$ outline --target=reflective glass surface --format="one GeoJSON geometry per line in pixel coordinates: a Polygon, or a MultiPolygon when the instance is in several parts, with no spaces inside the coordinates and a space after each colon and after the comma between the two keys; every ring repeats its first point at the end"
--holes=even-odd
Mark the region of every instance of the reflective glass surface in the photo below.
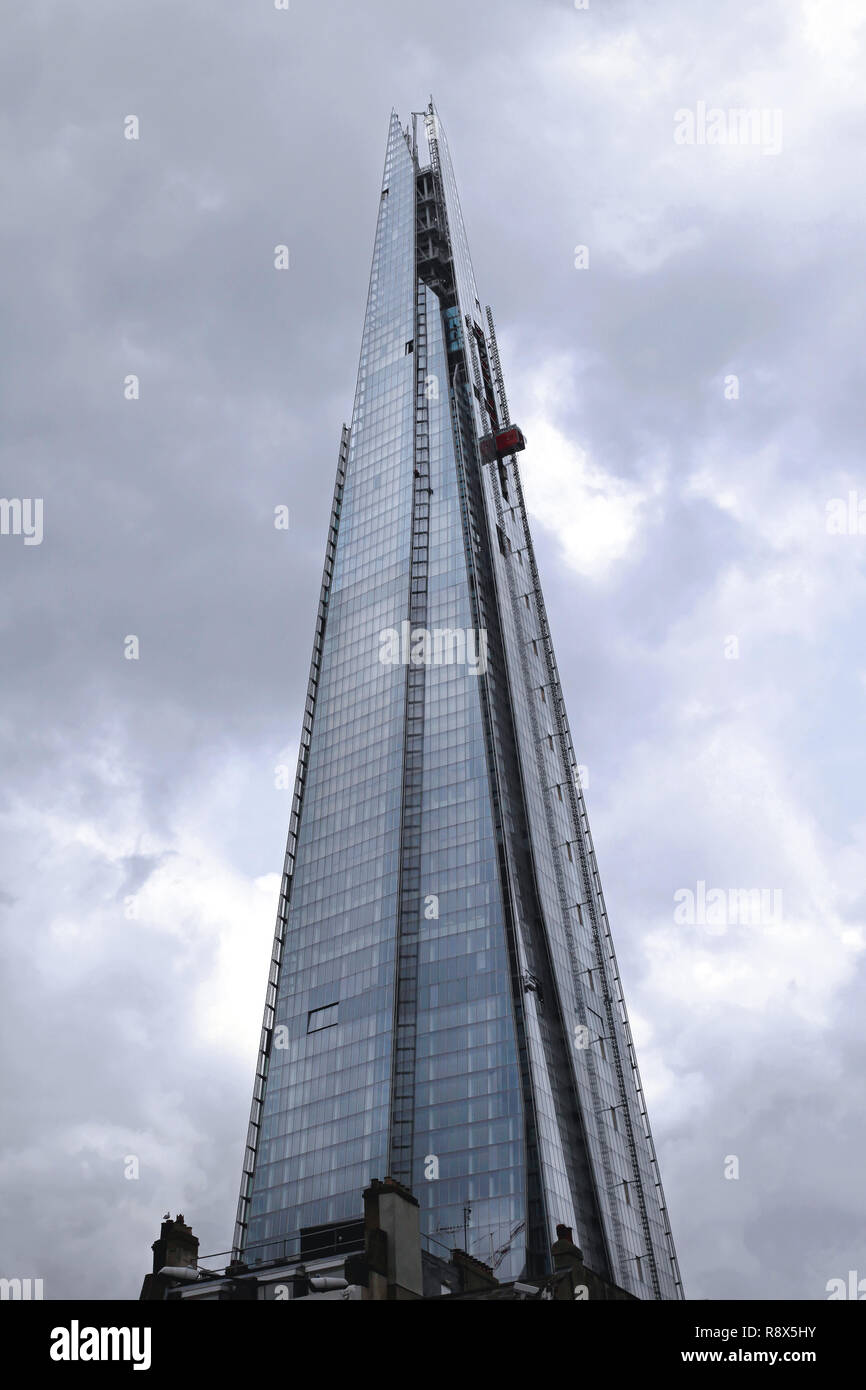
{"type": "MultiPolygon", "coordinates": [[[[424,919],[420,945],[416,1062],[415,1162],[413,1189],[422,1204],[423,1222],[433,1249],[464,1244],[464,1207],[469,1206],[469,1253],[486,1260],[504,1245],[525,1213],[523,1124],[502,907],[479,692],[479,677],[468,663],[432,664],[426,669],[423,804],[421,826],[423,893],[435,900],[436,915],[424,919]],[[436,1158],[435,1178],[424,1177],[436,1158]]],[[[428,575],[428,628],[466,631],[473,628],[442,323],[436,298],[428,289],[429,372],[438,385],[438,398],[429,401],[431,494],[428,575]]],[[[519,1232],[500,1267],[505,1274],[522,1269],[524,1242],[519,1232]]]]}
{"type": "Polygon", "coordinates": [[[395,922],[397,888],[405,684],[400,667],[380,663],[380,632],[398,624],[405,608],[409,568],[414,425],[411,354],[405,352],[414,324],[414,165],[396,117],[391,124],[363,337],[347,472],[287,930],[275,1014],[275,1037],[288,1043],[272,1050],[250,1206],[247,1259],[277,1258],[296,1249],[299,1229],[358,1215],[364,1186],[387,1169],[395,922]],[[307,1031],[310,1011],[338,1004],[337,1024],[307,1031]]]}
{"type": "Polygon", "coordinates": [[[505,1279],[548,1266],[557,1223],[571,1227],[590,1267],[641,1297],[677,1297],[676,1272],[609,933],[514,460],[482,467],[477,441],[492,426],[475,388],[495,349],[484,330],[451,159],[438,116],[430,113],[440,212],[446,211],[453,282],[445,288],[416,257],[416,160],[395,114],[391,122],[297,840],[284,942],[276,954],[273,1033],[254,1105],[261,1101],[254,1175],[246,1184],[244,1255],[251,1262],[298,1254],[302,1229],[358,1218],[369,1180],[402,1171],[418,1199],[427,1247],[438,1255],[463,1244],[505,1279]],[[403,626],[421,611],[428,634],[456,634],[464,659],[428,658],[421,677],[408,668],[403,626]],[[396,633],[400,658],[383,660],[383,634],[396,633]]]}

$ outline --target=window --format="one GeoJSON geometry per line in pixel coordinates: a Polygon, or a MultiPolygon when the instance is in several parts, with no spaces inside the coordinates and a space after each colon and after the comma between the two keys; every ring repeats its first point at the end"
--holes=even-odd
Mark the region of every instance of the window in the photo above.
{"type": "Polygon", "coordinates": [[[414,340],[410,340],[406,343],[405,350],[405,355],[413,354],[414,348],[414,340]]]}
{"type": "Polygon", "coordinates": [[[335,1025],[338,1021],[338,1015],[339,1003],[334,1003],[308,1012],[307,1032],[312,1033],[335,1025]]]}

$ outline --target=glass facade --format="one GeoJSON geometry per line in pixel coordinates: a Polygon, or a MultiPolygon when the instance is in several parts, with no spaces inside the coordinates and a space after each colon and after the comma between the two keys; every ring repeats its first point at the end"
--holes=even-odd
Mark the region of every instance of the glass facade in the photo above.
{"type": "Polygon", "coordinates": [[[250,1264],[310,1250],[310,1229],[358,1219],[369,1180],[390,1174],[411,1187],[421,1204],[422,1231],[436,1254],[462,1244],[507,1279],[546,1271],[557,1223],[570,1225],[591,1269],[643,1298],[677,1298],[682,1293],[529,533],[515,455],[491,453],[490,440],[510,423],[492,321],[482,319],[447,142],[432,103],[421,128],[391,119],[352,424],[343,433],[238,1215],[236,1248],[250,1264]]]}

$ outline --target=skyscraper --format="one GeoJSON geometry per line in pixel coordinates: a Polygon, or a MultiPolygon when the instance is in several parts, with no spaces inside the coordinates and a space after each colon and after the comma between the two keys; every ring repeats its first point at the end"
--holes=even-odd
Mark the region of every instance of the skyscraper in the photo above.
{"type": "Polygon", "coordinates": [[[235,1237],[236,1251],[249,1264],[300,1255],[351,1229],[369,1180],[388,1174],[415,1192],[430,1249],[463,1245],[506,1277],[545,1273],[557,1224],[572,1227],[588,1268],[641,1298],[674,1299],[682,1292],[526,515],[517,458],[526,443],[509,415],[492,318],[478,299],[447,142],[433,102],[405,128],[391,117],[352,422],[342,433],[235,1237]]]}

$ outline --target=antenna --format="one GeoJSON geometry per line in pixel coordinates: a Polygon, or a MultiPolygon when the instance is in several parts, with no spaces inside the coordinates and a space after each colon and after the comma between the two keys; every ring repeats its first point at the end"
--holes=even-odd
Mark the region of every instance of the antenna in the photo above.
{"type": "Polygon", "coordinates": [[[455,1234],[462,1229],[464,1236],[464,1249],[465,1253],[469,1254],[468,1230],[470,1222],[472,1208],[467,1202],[463,1208],[463,1221],[462,1226],[453,1226],[436,1228],[437,1233],[444,1233],[455,1234]]]}
{"type": "MultiPolygon", "coordinates": [[[[499,1268],[509,1251],[514,1240],[521,1230],[525,1229],[526,1221],[522,1220],[514,1226],[505,1242],[495,1250],[493,1248],[494,1228],[490,1228],[487,1234],[489,1238],[491,1247],[490,1262],[490,1268],[495,1271],[499,1268]]],[[[479,1241],[484,1238],[479,1236],[479,1241]]]]}

